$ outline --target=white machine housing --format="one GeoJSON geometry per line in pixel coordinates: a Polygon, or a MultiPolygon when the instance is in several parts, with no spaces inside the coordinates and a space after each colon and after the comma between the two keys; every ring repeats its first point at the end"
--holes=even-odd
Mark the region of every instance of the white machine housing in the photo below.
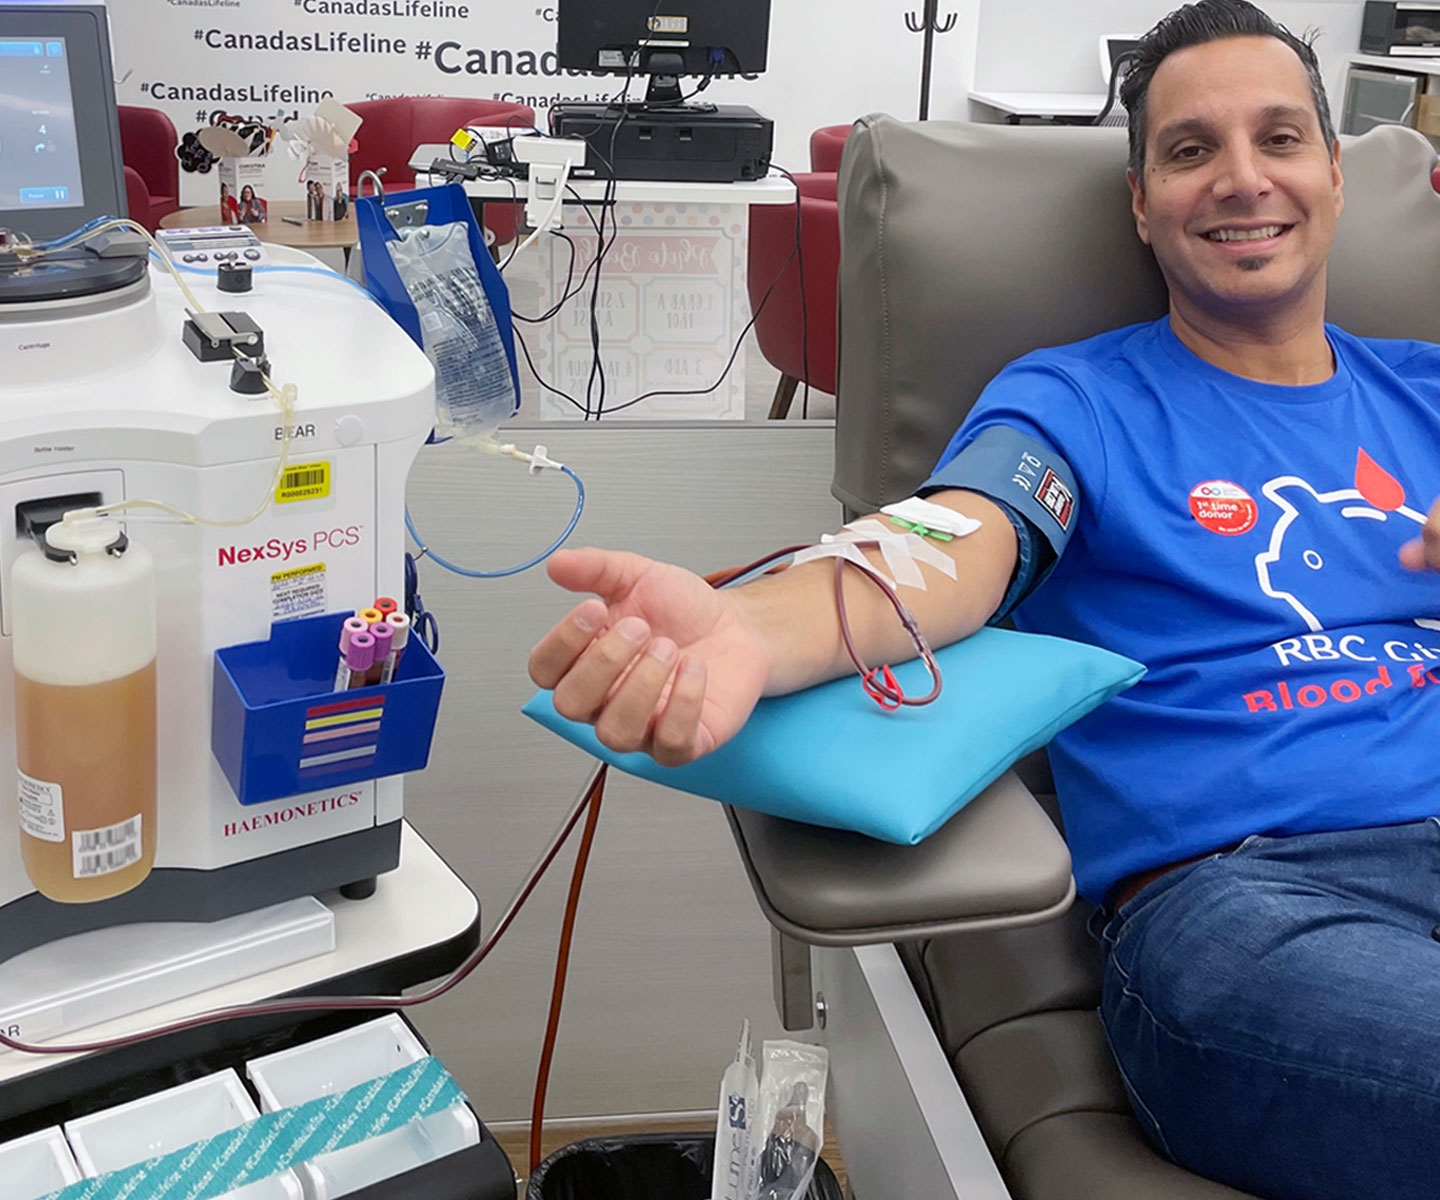
{"type": "MultiPolygon", "coordinates": [[[[272,620],[367,607],[377,595],[402,596],[405,484],[412,461],[434,425],[434,372],[424,354],[366,294],[308,256],[290,250],[286,268],[257,271],[252,293],[223,295],[208,272],[185,275],[200,304],[212,312],[245,312],[261,327],[274,381],[298,388],[289,465],[327,464],[328,494],[274,503],[255,522],[231,528],[204,527],[138,509],[121,514],[131,538],[152,551],[158,580],[158,840],[155,870],[127,895],[89,905],[57,905],[34,892],[22,865],[15,801],[0,806],[0,958],[79,930],[142,919],[213,919],[319,890],[361,882],[397,865],[403,795],[401,778],[364,781],[257,805],[241,805],[211,752],[212,659],[218,646],[267,639],[272,620]]],[[[158,499],[205,518],[237,520],[254,512],[270,486],[284,438],[277,401],[231,391],[229,363],[201,363],[180,341],[186,306],[174,279],[152,262],[148,284],[98,302],[63,302],[49,310],[0,314],[0,779],[16,780],[8,576],[18,554],[37,552],[16,528],[16,505],[45,498],[98,492],[105,504],[136,498],[158,499]]]]}

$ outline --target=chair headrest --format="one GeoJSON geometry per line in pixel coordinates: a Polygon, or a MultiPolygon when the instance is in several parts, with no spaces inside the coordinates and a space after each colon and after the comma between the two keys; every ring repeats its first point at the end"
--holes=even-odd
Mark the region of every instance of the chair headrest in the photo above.
{"type": "MultiPolygon", "coordinates": [[[[879,115],[861,120],[847,144],[839,182],[841,241],[836,469],[832,492],[849,508],[866,511],[909,494],[929,474],[940,452],[989,379],[1006,363],[1038,347],[1063,344],[1164,314],[1168,304],[1163,281],[1149,251],[1136,236],[1125,175],[1126,131],[1118,128],[1024,127],[944,122],[906,123],[879,115]]],[[[1359,335],[1440,339],[1440,201],[1428,181],[1436,153],[1419,133],[1398,127],[1380,127],[1358,139],[1341,139],[1347,201],[1330,259],[1330,319],[1359,335]]]]}

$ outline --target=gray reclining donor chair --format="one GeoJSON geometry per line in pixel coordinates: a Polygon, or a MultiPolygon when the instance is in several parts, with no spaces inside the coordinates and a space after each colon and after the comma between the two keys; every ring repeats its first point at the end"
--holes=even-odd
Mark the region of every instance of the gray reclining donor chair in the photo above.
{"type": "MultiPolygon", "coordinates": [[[[996,782],[933,837],[916,847],[897,847],[734,809],[728,812],[754,891],[774,929],[777,1002],[787,1029],[814,1029],[832,1052],[831,1109],[854,1197],[870,1200],[1245,1200],[1242,1193],[1184,1172],[1150,1148],[1130,1110],[1098,1018],[1101,959],[1085,928],[1090,906],[1074,900],[1069,857],[1057,826],[1048,766],[1030,760],[996,782]]],[[[1130,217],[1123,130],[903,123],[877,116],[861,121],[848,143],[841,172],[840,361],[834,494],[856,514],[912,494],[987,381],[1008,361],[1038,346],[1066,343],[1165,312],[1164,284],[1130,217]]],[[[1440,340],[1440,205],[1428,179],[1436,153],[1419,133],[1385,126],[1343,146],[1346,204],[1330,264],[1330,319],[1357,334],[1440,340]]]]}

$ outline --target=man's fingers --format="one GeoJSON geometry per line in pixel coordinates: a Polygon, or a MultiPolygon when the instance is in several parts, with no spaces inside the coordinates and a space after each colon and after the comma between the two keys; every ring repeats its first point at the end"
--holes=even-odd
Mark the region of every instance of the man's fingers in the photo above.
{"type": "Polygon", "coordinates": [[[660,637],[652,640],[606,702],[595,724],[596,736],[602,744],[615,751],[625,753],[645,749],[652,719],[678,655],[676,644],[671,639],[660,637]]]}
{"type": "Polygon", "coordinates": [[[652,739],[651,755],[663,766],[678,766],[691,761],[712,747],[701,743],[700,726],[707,675],[705,664],[700,659],[686,658],[677,672],[665,707],[655,724],[652,739]]]}
{"type": "Polygon", "coordinates": [[[1429,569],[1440,571],[1440,516],[1433,509],[1431,515],[1423,527],[1422,536],[1404,544],[1399,551],[1400,562],[1409,569],[1417,571],[1429,569]]]}
{"type": "Polygon", "coordinates": [[[608,613],[605,605],[599,600],[589,599],[577,606],[560,621],[533,647],[528,660],[528,669],[532,681],[542,688],[553,688],[571,667],[606,623],[608,613]]]}
{"type": "Polygon", "coordinates": [[[600,713],[610,691],[649,641],[650,633],[648,624],[640,618],[631,616],[623,619],[613,628],[593,640],[570,669],[563,674],[554,687],[553,702],[557,713],[571,720],[593,723],[600,713]]]}

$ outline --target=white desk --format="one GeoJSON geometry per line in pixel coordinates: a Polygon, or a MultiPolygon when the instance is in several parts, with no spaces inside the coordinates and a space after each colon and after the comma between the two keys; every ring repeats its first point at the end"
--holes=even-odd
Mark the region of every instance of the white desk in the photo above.
{"type": "Polygon", "coordinates": [[[1406,73],[1433,76],[1440,75],[1440,57],[1383,56],[1360,54],[1352,54],[1349,58],[1350,64],[1406,73]]]}
{"type": "Polygon", "coordinates": [[[1077,120],[1092,119],[1101,113],[1107,98],[1107,93],[1055,93],[972,90],[967,94],[970,100],[995,110],[1011,121],[1017,121],[1022,117],[1077,120]]]}
{"type": "MultiPolygon", "coordinates": [[[[452,968],[478,942],[479,900],[407,822],[402,830],[400,867],[378,878],[376,893],[368,899],[350,902],[335,892],[318,897],[335,913],[336,948],[332,952],[57,1038],[57,1042],[93,1042],[147,1030],[215,1009],[251,1003],[293,993],[327,994],[368,994],[366,975],[385,980],[386,988],[411,986],[452,968]],[[335,993],[322,990],[333,982],[335,993]]],[[[102,1055],[30,1055],[10,1051],[0,1052],[0,1119],[41,1108],[58,1091],[60,1097],[97,1083],[87,1068],[103,1071],[105,1058],[118,1058],[144,1046],[102,1055]]],[[[205,1046],[224,1036],[224,1023],[196,1032],[205,1046]]]]}
{"type": "MultiPolygon", "coordinates": [[[[619,203],[789,204],[794,201],[795,191],[789,180],[778,174],[760,180],[729,183],[635,180],[616,180],[614,200],[619,203]]],[[[526,190],[526,180],[480,179],[463,183],[468,195],[485,200],[512,200],[518,195],[523,202],[526,190]]],[[[412,154],[409,165],[416,175],[429,177],[431,164],[437,159],[450,160],[452,147],[447,144],[421,144],[412,154]]],[[[570,180],[576,195],[567,197],[567,202],[601,202],[606,198],[607,180],[579,178],[570,180]]]]}
{"type": "MultiPolygon", "coordinates": [[[[796,191],[788,179],[775,175],[758,181],[726,183],[620,180],[614,184],[615,243],[605,254],[596,309],[606,386],[605,419],[744,419],[745,347],[741,345],[722,383],[712,391],[750,318],[747,276],[750,205],[793,205],[796,191]],[[612,410],[646,393],[702,393],[707,394],[661,394],[616,412],[612,410]]],[[[591,338],[590,289],[585,287],[540,328],[522,329],[540,379],[573,397],[583,399],[595,354],[591,338]]],[[[575,243],[575,282],[595,256],[598,238],[589,218],[577,209],[605,202],[609,183],[603,180],[578,179],[567,190],[563,233],[575,243]]],[[[538,312],[548,312],[564,296],[571,260],[570,248],[561,238],[545,237],[525,253],[536,261],[516,264],[522,272],[534,272],[539,282],[538,312]]],[[[467,195],[482,202],[525,199],[524,180],[480,179],[463,183],[467,195]]],[[[583,413],[561,397],[542,390],[540,412],[543,420],[582,420],[583,413]]],[[[449,146],[424,144],[416,148],[410,162],[422,187],[434,159],[450,159],[449,146]]]]}

